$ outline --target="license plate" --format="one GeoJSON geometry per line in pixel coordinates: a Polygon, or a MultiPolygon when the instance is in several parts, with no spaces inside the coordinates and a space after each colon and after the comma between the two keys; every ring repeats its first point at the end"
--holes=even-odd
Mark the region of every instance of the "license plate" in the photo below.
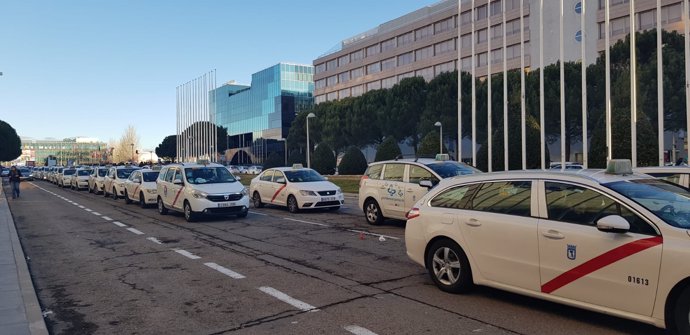
{"type": "Polygon", "coordinates": [[[235,203],[233,202],[230,202],[226,203],[220,203],[219,202],[218,207],[230,207],[235,206],[235,203]]]}
{"type": "Polygon", "coordinates": [[[336,199],[336,197],[323,197],[322,196],[321,201],[335,201],[336,199]]]}

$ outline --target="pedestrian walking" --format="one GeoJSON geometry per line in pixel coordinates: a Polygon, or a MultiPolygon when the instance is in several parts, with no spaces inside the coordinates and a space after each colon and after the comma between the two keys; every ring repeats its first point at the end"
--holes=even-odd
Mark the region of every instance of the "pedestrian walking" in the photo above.
{"type": "Polygon", "coordinates": [[[12,189],[12,198],[14,199],[19,198],[20,193],[19,184],[21,180],[21,172],[15,167],[17,166],[12,166],[10,170],[9,177],[9,181],[11,185],[12,189]]]}

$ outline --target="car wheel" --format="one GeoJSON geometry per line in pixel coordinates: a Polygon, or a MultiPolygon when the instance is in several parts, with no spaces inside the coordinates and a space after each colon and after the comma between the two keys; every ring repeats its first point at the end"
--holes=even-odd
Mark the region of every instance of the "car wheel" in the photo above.
{"type": "Polygon", "coordinates": [[[380,225],[385,219],[381,211],[378,203],[373,199],[368,199],[364,205],[364,212],[367,222],[371,225],[380,225]]]}
{"type": "Polygon", "coordinates": [[[144,195],[143,193],[140,193],[139,198],[139,204],[141,208],[146,208],[146,204],[145,200],[144,195]]]}
{"type": "Polygon", "coordinates": [[[667,328],[674,334],[690,334],[690,286],[686,286],[683,290],[674,303],[673,309],[670,314],[670,318],[667,322],[667,328]]]}
{"type": "Polygon", "coordinates": [[[465,293],[472,289],[473,284],[472,279],[472,275],[469,262],[463,250],[453,241],[446,239],[435,241],[428,251],[425,262],[427,269],[436,285],[443,291],[454,293],[465,293]]]}
{"type": "Polygon", "coordinates": [[[290,213],[295,213],[299,212],[299,207],[296,198],[292,195],[290,195],[287,200],[287,206],[290,213]]]}
{"type": "Polygon", "coordinates": [[[157,205],[158,211],[160,215],[166,215],[168,211],[163,202],[161,197],[158,197],[157,200],[157,205]]]}
{"type": "Polygon", "coordinates": [[[106,190],[105,185],[103,188],[103,193],[104,197],[108,198],[107,197],[109,196],[106,190]]]}
{"type": "Polygon", "coordinates": [[[253,201],[254,208],[262,208],[263,206],[260,195],[258,192],[254,192],[252,199],[253,201]]]}
{"type": "Polygon", "coordinates": [[[127,190],[125,190],[124,199],[125,199],[125,203],[127,204],[131,204],[132,202],[133,201],[129,198],[127,190]]]}
{"type": "Polygon", "coordinates": [[[196,217],[196,213],[192,210],[191,206],[188,201],[185,201],[183,207],[185,220],[188,222],[194,222],[196,217]]]}
{"type": "Polygon", "coordinates": [[[92,188],[89,184],[88,189],[88,193],[94,193],[92,188]]]}

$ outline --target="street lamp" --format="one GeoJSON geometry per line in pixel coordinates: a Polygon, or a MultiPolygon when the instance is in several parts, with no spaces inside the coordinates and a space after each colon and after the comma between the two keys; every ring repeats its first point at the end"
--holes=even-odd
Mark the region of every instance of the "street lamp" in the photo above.
{"type": "Polygon", "coordinates": [[[307,116],[306,122],[307,146],[306,150],[307,164],[307,168],[310,168],[310,156],[309,127],[309,119],[317,116],[313,113],[309,113],[307,116]]]}
{"type": "Polygon", "coordinates": [[[441,153],[442,155],[442,125],[440,121],[438,121],[433,125],[440,128],[439,146],[440,155],[441,153]]]}
{"type": "Polygon", "coordinates": [[[277,140],[280,141],[284,141],[285,143],[285,150],[284,157],[285,155],[284,162],[285,166],[289,165],[288,164],[287,161],[288,155],[287,150],[287,139],[285,138],[281,138],[277,140]]]}
{"type": "Polygon", "coordinates": [[[132,149],[131,154],[132,154],[131,156],[131,160],[133,164],[134,162],[134,143],[131,143],[131,151],[132,149]]]}

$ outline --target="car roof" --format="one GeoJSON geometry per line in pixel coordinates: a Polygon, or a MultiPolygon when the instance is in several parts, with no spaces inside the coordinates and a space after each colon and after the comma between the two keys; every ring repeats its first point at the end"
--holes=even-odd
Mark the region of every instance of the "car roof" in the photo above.
{"type": "Polygon", "coordinates": [[[609,174],[603,169],[560,170],[541,169],[532,170],[506,171],[466,175],[444,179],[443,183],[472,182],[476,182],[493,180],[528,179],[552,179],[565,181],[578,182],[591,185],[608,183],[612,182],[641,179],[651,179],[654,177],[639,173],[628,174],[624,175],[618,174],[609,174]]]}
{"type": "Polygon", "coordinates": [[[268,169],[266,171],[270,170],[287,171],[297,171],[308,170],[312,170],[314,169],[304,167],[300,168],[286,167],[276,167],[268,169]]]}
{"type": "Polygon", "coordinates": [[[173,163],[175,164],[170,164],[163,167],[189,167],[193,168],[206,167],[224,167],[223,165],[215,163],[204,164],[192,163],[173,163]]]}
{"type": "Polygon", "coordinates": [[[146,169],[139,169],[139,171],[143,172],[141,173],[148,172],[160,172],[160,170],[146,169]]]}
{"type": "Polygon", "coordinates": [[[655,167],[642,167],[634,168],[634,171],[642,173],[690,173],[690,166],[657,166],[655,167]]]}

